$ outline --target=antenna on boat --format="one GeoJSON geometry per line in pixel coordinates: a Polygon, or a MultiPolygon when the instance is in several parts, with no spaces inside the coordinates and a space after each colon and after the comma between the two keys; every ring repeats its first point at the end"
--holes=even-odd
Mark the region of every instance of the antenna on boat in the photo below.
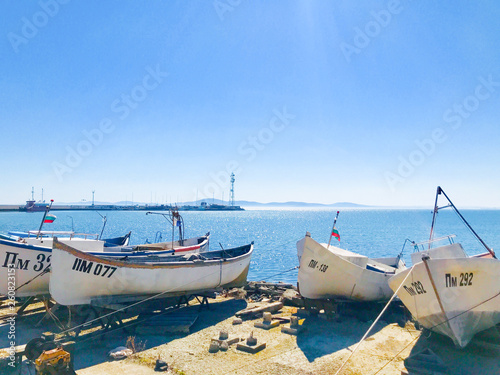
{"type": "Polygon", "coordinates": [[[337,211],[336,217],[335,217],[331,233],[328,244],[327,249],[329,248],[331,241],[331,239],[335,230],[335,227],[337,219],[339,215],[339,211],[337,211]]]}
{"type": "MultiPolygon", "coordinates": [[[[436,196],[436,200],[434,210],[433,218],[431,228],[431,235],[430,240],[432,240],[434,224],[435,224],[435,218],[439,209],[450,207],[452,207],[457,214],[463,222],[473,234],[476,238],[485,248],[492,256],[493,258],[497,259],[495,253],[480,237],[474,230],[462,215],[451,201],[442,188],[438,185],[436,196]],[[439,194],[443,194],[447,200],[449,204],[446,206],[438,207],[437,203],[439,194]]],[[[430,243],[429,246],[430,248],[430,243]]]]}
{"type": "Polygon", "coordinates": [[[104,216],[97,211],[95,211],[103,220],[103,225],[100,235],[98,239],[101,240],[102,238],[103,232],[105,228],[107,222],[107,218],[108,217],[104,216]]]}
{"type": "Polygon", "coordinates": [[[47,205],[45,211],[39,228],[38,233],[36,238],[38,239],[40,237],[42,228],[46,217],[48,212],[49,212],[51,207],[54,200],[52,199],[51,198],[50,205],[47,205]]]}
{"type": "Polygon", "coordinates": [[[182,247],[184,240],[184,221],[182,217],[179,213],[177,207],[171,208],[169,214],[154,212],[148,211],[145,215],[153,214],[160,215],[164,217],[168,221],[172,224],[172,244],[174,241],[175,226],[179,228],[179,243],[182,247]]]}
{"type": "Polygon", "coordinates": [[[402,249],[400,253],[397,257],[397,259],[396,266],[399,262],[399,261],[403,256],[406,244],[407,242],[411,243],[415,248],[416,244],[415,241],[413,241],[407,238],[404,243],[402,249]]]}

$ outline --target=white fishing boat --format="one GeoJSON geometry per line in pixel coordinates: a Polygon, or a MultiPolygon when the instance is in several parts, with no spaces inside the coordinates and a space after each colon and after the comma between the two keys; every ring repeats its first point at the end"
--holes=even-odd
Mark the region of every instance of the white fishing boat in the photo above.
{"type": "MultiPolygon", "coordinates": [[[[50,267],[51,261],[53,238],[40,237],[38,241],[34,241],[31,245],[24,238],[19,241],[4,240],[0,239],[0,295],[7,295],[9,288],[15,288],[17,298],[48,294],[50,275],[46,270],[50,267]],[[12,275],[16,276],[14,284],[8,279],[12,275]]],[[[203,236],[175,241],[123,247],[104,247],[104,242],[87,238],[70,237],[62,238],[59,241],[79,250],[90,253],[122,258],[129,256],[145,256],[151,253],[161,256],[170,256],[178,254],[205,252],[209,246],[210,232],[203,236]]]]}
{"type": "Polygon", "coordinates": [[[343,299],[359,301],[382,301],[389,300],[393,293],[388,285],[388,279],[406,268],[401,257],[381,258],[372,258],[331,245],[318,243],[311,238],[309,231],[304,238],[297,242],[297,248],[299,260],[298,285],[299,292],[303,297],[311,299],[343,299]]]}
{"type": "Polygon", "coordinates": [[[459,212],[442,189],[438,187],[434,212],[431,229],[431,239],[415,246],[418,251],[412,254],[413,267],[396,275],[389,280],[389,284],[418,322],[425,328],[451,338],[455,345],[462,348],[468,344],[475,334],[494,326],[500,323],[500,263],[495,254],[476,233],[459,212]],[[433,237],[434,224],[438,210],[446,207],[452,207],[488,252],[473,256],[468,256],[461,244],[453,242],[453,235],[435,239],[433,237]],[[438,207],[438,198],[442,193],[450,204],[444,207],[438,207]],[[432,247],[444,239],[448,239],[449,243],[442,246],[432,247]]]}
{"type": "MultiPolygon", "coordinates": [[[[56,236],[61,237],[61,236],[72,237],[80,238],[82,235],[73,231],[40,231],[32,230],[27,232],[21,231],[9,231],[8,235],[4,235],[0,234],[0,239],[4,239],[18,241],[22,239],[26,239],[26,242],[32,244],[43,244],[43,241],[49,238],[56,236]]],[[[102,238],[94,238],[100,240],[104,242],[104,247],[123,246],[128,246],[130,240],[131,232],[119,237],[100,239],[102,238]]],[[[97,235],[83,235],[86,236],[93,237],[97,237],[97,235]]],[[[48,247],[52,247],[51,242],[48,246],[48,247]]]]}
{"type": "Polygon", "coordinates": [[[105,221],[100,235],[94,234],[78,234],[71,231],[43,231],[42,228],[51,206],[47,208],[43,217],[38,231],[29,231],[27,237],[19,237],[17,241],[0,239],[0,295],[6,295],[14,288],[17,297],[29,297],[48,294],[50,275],[48,271],[51,259],[53,240],[54,236],[59,236],[59,241],[65,243],[74,248],[81,251],[121,258],[135,256],[146,256],[153,251],[158,256],[170,256],[178,254],[197,253],[207,251],[209,246],[210,233],[197,237],[184,239],[183,220],[177,211],[173,210],[166,214],[162,214],[172,225],[172,229],[179,227],[179,240],[174,240],[174,233],[172,233],[172,241],[132,246],[114,246],[109,242],[121,243],[129,241],[130,231],[126,236],[115,239],[100,240],[106,224],[106,217],[101,215],[105,221]]]}
{"type": "Polygon", "coordinates": [[[132,258],[118,260],[106,257],[92,255],[77,250],[55,239],[53,246],[50,287],[50,294],[55,301],[62,305],[73,305],[90,304],[94,301],[128,295],[135,296],[142,295],[146,296],[159,295],[165,296],[199,292],[216,289],[243,286],[246,282],[253,250],[253,243],[242,247],[217,251],[211,251],[201,254],[192,254],[187,256],[132,258]]]}

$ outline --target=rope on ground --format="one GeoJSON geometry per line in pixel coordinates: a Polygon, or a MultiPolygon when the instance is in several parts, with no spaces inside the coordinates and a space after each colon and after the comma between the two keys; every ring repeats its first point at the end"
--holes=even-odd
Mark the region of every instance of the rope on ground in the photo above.
{"type": "Polygon", "coordinates": [[[284,352],[279,352],[275,354],[268,356],[262,358],[258,360],[250,361],[246,364],[242,366],[235,369],[230,370],[230,371],[223,374],[224,375],[233,374],[237,371],[250,366],[254,366],[255,364],[271,358],[275,357],[279,355],[284,355],[296,349],[296,347],[293,348],[288,350],[284,352]]]}
{"type": "Polygon", "coordinates": [[[376,375],[381,371],[387,366],[391,363],[405,350],[412,344],[421,336],[419,335],[418,335],[412,340],[401,350],[389,361],[383,366],[375,373],[372,375],[376,375]]]}
{"type": "MultiPolygon", "coordinates": [[[[103,315],[96,318],[87,322],[85,322],[75,327],[73,327],[59,333],[60,334],[64,334],[71,331],[81,327],[87,326],[94,322],[128,309],[132,307],[136,306],[148,301],[159,297],[163,295],[174,291],[180,287],[175,287],[151,296],[132,304],[103,315]]],[[[202,279],[219,273],[219,268],[217,271],[207,275],[201,277],[188,283],[181,285],[181,287],[194,283],[202,279]]]]}
{"type": "Polygon", "coordinates": [[[377,323],[399,291],[411,273],[412,273],[414,266],[412,266],[412,267],[390,299],[368,330],[362,338],[358,343],[355,348],[344,362],[340,368],[335,372],[335,375],[338,375],[343,368],[344,368],[347,363],[356,352],[362,343],[366,338],[373,328],[377,323]]]}
{"type": "MultiPolygon", "coordinates": [[[[500,292],[495,295],[470,308],[456,315],[451,318],[447,319],[442,322],[431,327],[429,330],[430,331],[435,328],[452,320],[468,312],[497,297],[500,296],[500,292]]],[[[408,344],[399,352],[388,362],[375,373],[373,374],[375,375],[379,373],[379,372],[393,361],[407,348],[415,341],[421,336],[419,335],[418,335],[408,344]]]]}

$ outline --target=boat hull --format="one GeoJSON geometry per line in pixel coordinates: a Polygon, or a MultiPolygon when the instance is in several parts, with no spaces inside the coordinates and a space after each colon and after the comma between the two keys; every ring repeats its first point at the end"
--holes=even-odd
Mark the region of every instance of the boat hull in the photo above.
{"type": "Polygon", "coordinates": [[[51,249],[45,247],[25,244],[12,241],[0,240],[0,295],[15,295],[15,297],[26,297],[41,294],[47,294],[50,274],[42,272],[50,265],[51,249]]]}
{"type": "Polygon", "coordinates": [[[363,262],[370,263],[370,259],[365,257],[350,257],[351,261],[335,253],[332,249],[343,250],[331,246],[327,250],[326,245],[320,244],[311,238],[307,236],[297,243],[297,248],[300,259],[300,263],[298,275],[298,288],[301,295],[306,298],[313,299],[346,299],[358,301],[382,301],[390,299],[393,293],[389,287],[388,280],[395,274],[369,270],[363,262]]]}
{"type": "MultiPolygon", "coordinates": [[[[191,260],[155,262],[133,262],[117,261],[95,256],[73,249],[66,245],[55,242],[53,250],[50,286],[50,294],[55,301],[62,305],[73,305],[90,304],[94,301],[104,301],[107,297],[111,301],[114,297],[128,295],[149,295],[160,294],[165,296],[226,287],[241,286],[245,284],[249,268],[253,245],[249,245],[248,249],[243,255],[225,259],[201,260],[197,259],[191,260]]],[[[204,256],[214,253],[220,252],[207,252],[204,256]]]]}
{"type": "MultiPolygon", "coordinates": [[[[26,297],[49,294],[50,272],[42,273],[46,268],[50,266],[51,262],[52,248],[46,247],[53,244],[53,238],[44,238],[43,242],[39,241],[44,246],[0,239],[0,295],[6,295],[15,288],[15,297],[26,297]]],[[[118,258],[129,256],[147,256],[151,254],[158,256],[170,256],[177,253],[194,253],[203,252],[208,248],[209,236],[184,240],[187,246],[177,247],[172,248],[171,243],[159,247],[154,244],[137,249],[132,248],[123,253],[119,247],[103,247],[103,241],[87,240],[75,238],[71,239],[60,239],[65,243],[84,251],[118,258]]]]}
{"type": "Polygon", "coordinates": [[[479,258],[448,258],[446,259],[428,259],[415,264],[412,268],[400,273],[389,280],[389,284],[392,290],[396,291],[407,275],[411,273],[398,291],[398,296],[409,310],[422,326],[430,330],[450,337],[457,346],[462,348],[466,346],[475,334],[500,323],[500,263],[497,259],[479,258]]]}

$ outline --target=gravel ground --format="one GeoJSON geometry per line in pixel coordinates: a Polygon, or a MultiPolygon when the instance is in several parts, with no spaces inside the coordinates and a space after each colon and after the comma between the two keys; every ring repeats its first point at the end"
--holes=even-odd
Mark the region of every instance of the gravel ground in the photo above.
{"type": "MultiPolygon", "coordinates": [[[[199,305],[193,304],[181,311],[200,314],[188,333],[172,333],[162,332],[159,326],[156,335],[144,335],[118,330],[82,344],[74,352],[75,369],[78,375],[155,374],[154,367],[158,357],[169,364],[168,374],[203,375],[215,374],[219,375],[230,374],[244,375],[257,374],[281,375],[286,374],[334,374],[351,353],[360,339],[371,325],[371,321],[365,322],[348,316],[339,321],[328,320],[324,314],[299,318],[303,331],[297,336],[281,333],[281,327],[290,325],[285,323],[273,329],[265,330],[253,326],[262,319],[245,320],[239,325],[232,325],[236,312],[249,307],[267,305],[266,302],[252,303],[239,299],[219,297],[210,301],[209,309],[199,310],[199,305]],[[235,337],[245,340],[252,331],[259,343],[266,342],[266,348],[258,353],[250,354],[237,350],[234,343],[226,352],[208,353],[211,339],[218,338],[220,330],[227,330],[230,339],[235,337]],[[107,353],[118,346],[124,346],[129,338],[134,338],[138,352],[126,359],[119,361],[109,361],[107,353]]],[[[500,375],[500,326],[489,331],[489,336],[497,346],[485,349],[476,338],[465,350],[457,350],[449,339],[433,334],[428,338],[409,323],[403,328],[394,323],[390,324],[380,321],[340,373],[345,375],[362,374],[400,374],[404,367],[404,358],[430,347],[443,361],[452,375],[500,375]]],[[[18,322],[16,334],[19,346],[47,330],[57,329],[47,321],[39,327],[33,325],[41,319],[41,312],[18,322]]],[[[8,325],[0,328],[0,354],[8,347],[7,337],[8,325]]],[[[296,308],[286,306],[273,317],[289,318],[298,313],[296,308]]],[[[33,374],[35,369],[29,370],[25,360],[19,374],[33,374]]]]}
{"type": "MultiPolygon", "coordinates": [[[[120,362],[106,362],[76,371],[80,375],[98,375],[122,373],[153,374],[156,359],[160,358],[169,364],[169,372],[175,374],[236,374],[240,375],[261,374],[279,375],[286,374],[333,374],[336,370],[349,355],[356,344],[370,326],[370,322],[361,322],[355,319],[345,319],[339,323],[316,317],[308,317],[300,320],[304,330],[297,336],[281,333],[281,327],[265,330],[254,327],[254,323],[263,319],[246,320],[240,325],[233,325],[234,314],[228,316],[227,312],[240,310],[242,301],[219,299],[211,304],[210,310],[202,312],[190,335],[179,335],[161,336],[164,343],[136,354],[132,357],[120,362]],[[266,348],[259,353],[249,354],[236,349],[236,344],[231,345],[226,352],[209,353],[208,348],[212,338],[218,338],[220,330],[227,330],[230,338],[237,337],[245,340],[252,331],[259,343],[266,342],[266,348]]],[[[402,329],[395,324],[386,324],[382,322],[376,325],[373,335],[368,338],[346,367],[342,374],[367,374],[385,365],[402,349],[419,335],[412,325],[402,329]]],[[[411,345],[384,369],[384,374],[400,374],[403,367],[403,360],[411,350],[411,345]]],[[[285,306],[277,316],[286,318],[296,313],[297,309],[285,306]]],[[[136,336],[136,340],[144,341],[149,338],[136,336]]],[[[260,304],[249,304],[249,308],[260,304]]]]}

